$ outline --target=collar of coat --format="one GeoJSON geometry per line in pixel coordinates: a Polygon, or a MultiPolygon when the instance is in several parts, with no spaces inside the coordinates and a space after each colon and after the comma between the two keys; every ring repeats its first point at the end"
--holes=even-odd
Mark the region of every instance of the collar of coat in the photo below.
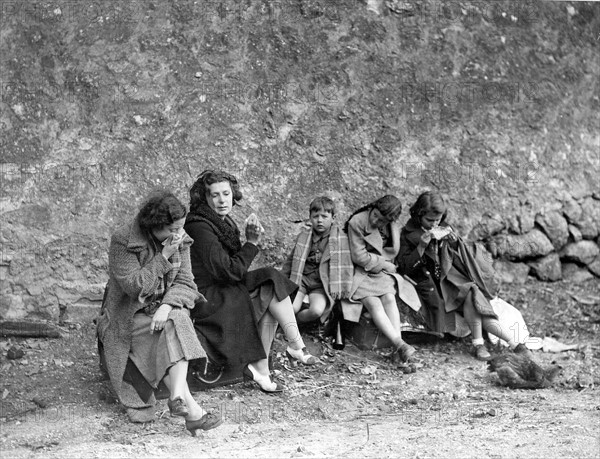
{"type": "MultiPolygon", "coordinates": [[[[133,252],[140,252],[147,248],[150,243],[150,240],[147,234],[140,227],[138,217],[124,227],[122,231],[127,239],[127,250],[133,252]]],[[[182,247],[188,247],[193,243],[193,239],[184,232],[182,243],[179,245],[182,247]]]]}
{"type": "Polygon", "coordinates": [[[405,226],[406,235],[406,239],[414,245],[418,246],[420,242],[420,239],[424,231],[420,224],[416,223],[411,217],[405,226]]]}
{"type": "MultiPolygon", "coordinates": [[[[354,225],[363,235],[365,241],[381,255],[383,255],[383,249],[382,245],[383,241],[378,229],[370,224],[369,218],[370,210],[365,211],[355,215],[352,219],[354,225]]],[[[392,242],[393,250],[396,255],[399,252],[400,244],[400,224],[396,221],[389,224],[389,232],[392,242]]],[[[387,247],[388,251],[391,247],[387,247]]]]}

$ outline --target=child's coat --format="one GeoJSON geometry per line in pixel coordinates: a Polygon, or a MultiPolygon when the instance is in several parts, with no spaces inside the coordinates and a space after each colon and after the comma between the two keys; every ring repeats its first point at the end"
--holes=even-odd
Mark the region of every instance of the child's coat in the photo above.
{"type": "MultiPolygon", "coordinates": [[[[400,249],[400,225],[396,222],[390,223],[390,236],[393,244],[388,247],[383,247],[383,240],[378,230],[371,227],[369,223],[369,210],[357,214],[349,221],[348,230],[351,254],[355,265],[355,274],[351,293],[354,294],[360,284],[372,273],[380,273],[385,262],[393,262],[400,249]]],[[[414,286],[402,277],[394,273],[387,273],[395,278],[398,297],[415,311],[417,311],[422,307],[414,286]]],[[[362,303],[351,303],[343,302],[344,318],[352,317],[358,319],[362,310],[362,303]]]]}

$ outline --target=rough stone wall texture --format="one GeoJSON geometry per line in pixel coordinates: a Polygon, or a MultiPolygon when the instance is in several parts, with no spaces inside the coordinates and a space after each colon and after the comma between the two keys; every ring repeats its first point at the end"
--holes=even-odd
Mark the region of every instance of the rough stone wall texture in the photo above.
{"type": "Polygon", "coordinates": [[[198,173],[207,167],[224,168],[240,176],[246,198],[235,214],[240,223],[251,212],[257,212],[267,230],[261,264],[281,262],[313,196],[327,193],[338,200],[341,221],[354,209],[386,193],[397,194],[408,207],[424,189],[442,190],[451,205],[451,220],[461,234],[485,241],[492,253],[508,260],[501,266],[514,281],[520,281],[530,266],[541,278],[551,280],[561,275],[560,261],[568,263],[569,274],[584,268],[598,276],[599,191],[599,88],[597,42],[600,18],[599,4],[546,2],[424,2],[320,0],[194,1],[190,0],[41,2],[2,2],[0,39],[1,127],[0,200],[0,317],[60,319],[90,317],[96,312],[107,276],[107,246],[111,230],[135,213],[142,198],[156,186],[170,187],[187,203],[187,190],[198,173]]]}

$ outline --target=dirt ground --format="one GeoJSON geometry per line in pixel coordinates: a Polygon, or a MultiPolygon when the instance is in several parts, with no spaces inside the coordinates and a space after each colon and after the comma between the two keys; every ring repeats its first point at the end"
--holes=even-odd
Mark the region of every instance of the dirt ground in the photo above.
{"type": "Polygon", "coordinates": [[[180,419],[169,417],[165,401],[158,401],[156,422],[132,425],[116,403],[98,368],[92,324],[66,324],[64,339],[2,339],[1,374],[0,452],[2,457],[411,457],[599,457],[600,410],[598,361],[600,357],[597,335],[600,324],[600,282],[595,279],[576,286],[563,283],[543,284],[530,279],[525,284],[509,286],[503,297],[520,308],[534,336],[552,336],[564,343],[581,343],[581,350],[556,353],[535,352],[535,358],[544,365],[555,363],[563,368],[552,388],[537,390],[513,390],[500,386],[495,376],[487,371],[487,365],[469,356],[467,340],[433,342],[418,344],[417,372],[407,374],[388,363],[379,351],[362,351],[349,343],[343,351],[334,351],[329,344],[308,333],[305,338],[313,351],[321,354],[322,365],[291,368],[282,356],[283,342],[277,338],[274,354],[274,374],[285,382],[288,390],[282,395],[265,395],[246,382],[194,394],[206,409],[220,410],[226,422],[220,427],[192,439],[180,419]],[[13,344],[23,347],[26,355],[18,360],[7,360],[6,353],[13,344]]]}

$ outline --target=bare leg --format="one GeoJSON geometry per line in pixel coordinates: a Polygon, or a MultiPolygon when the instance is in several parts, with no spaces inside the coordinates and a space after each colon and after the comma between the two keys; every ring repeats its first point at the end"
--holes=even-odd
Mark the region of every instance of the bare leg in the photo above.
{"type": "Polygon", "coordinates": [[[482,319],[483,327],[487,332],[492,334],[507,342],[512,350],[518,343],[515,338],[515,334],[511,331],[503,328],[498,320],[490,317],[483,317],[482,319]]]}
{"type": "Polygon", "coordinates": [[[400,344],[402,341],[401,335],[399,329],[399,318],[398,321],[398,327],[396,328],[389,317],[380,298],[378,297],[368,297],[361,300],[363,304],[367,309],[371,315],[375,324],[383,334],[395,344],[400,344]]]}
{"type": "Polygon", "coordinates": [[[291,301],[289,297],[287,297],[281,301],[277,301],[275,297],[274,297],[269,306],[269,311],[282,328],[290,347],[295,350],[299,350],[305,347],[303,340],[298,328],[291,301]]]}
{"type": "Polygon", "coordinates": [[[400,319],[400,315],[398,307],[396,302],[395,295],[391,294],[386,294],[381,297],[381,301],[386,314],[388,317],[395,331],[401,336],[400,319]]]}
{"type": "Polygon", "coordinates": [[[325,310],[327,303],[327,298],[321,293],[310,293],[309,296],[310,305],[308,309],[303,310],[297,313],[297,319],[299,323],[304,323],[313,321],[319,319],[325,310]]]}
{"type": "MultiPolygon", "coordinates": [[[[278,324],[270,312],[266,311],[262,318],[259,320],[258,327],[261,340],[266,355],[269,355],[272,344],[278,324]]],[[[255,370],[262,375],[269,375],[268,358],[266,358],[251,363],[255,370]]]]}
{"type": "Polygon", "coordinates": [[[170,399],[172,400],[178,397],[182,398],[188,407],[189,414],[185,419],[196,420],[203,416],[205,412],[197,403],[191,394],[186,380],[188,367],[188,361],[183,359],[179,361],[168,370],[168,374],[165,376],[164,381],[168,388],[170,393],[170,399]]]}
{"type": "Polygon", "coordinates": [[[303,292],[298,291],[294,299],[293,305],[292,306],[295,314],[298,314],[302,306],[304,298],[305,298],[306,294],[302,293],[303,292]]]}
{"type": "Polygon", "coordinates": [[[472,333],[472,340],[479,340],[483,339],[482,328],[482,317],[475,309],[471,301],[466,301],[463,312],[466,320],[472,333]]]}

